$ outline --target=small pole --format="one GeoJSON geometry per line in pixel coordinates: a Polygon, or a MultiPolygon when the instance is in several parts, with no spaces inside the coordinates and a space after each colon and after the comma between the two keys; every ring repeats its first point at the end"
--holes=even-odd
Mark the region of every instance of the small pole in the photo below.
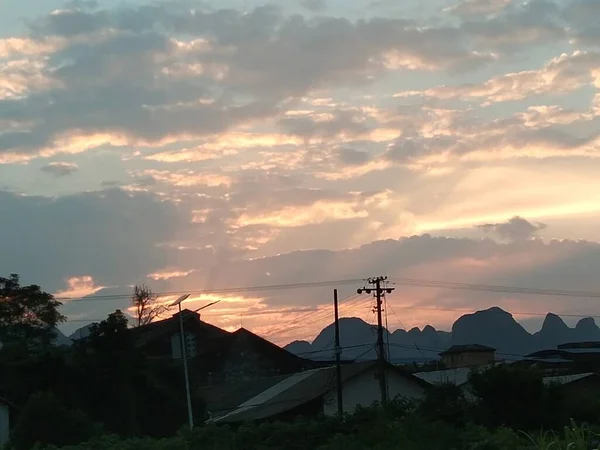
{"type": "Polygon", "coordinates": [[[193,417],[190,388],[189,379],[187,359],[186,342],[184,332],[182,312],[181,305],[181,301],[178,306],[179,308],[179,313],[181,345],[182,355],[184,366],[185,383],[188,415],[189,426],[192,430],[194,426],[193,417]]]}
{"type": "Polygon", "coordinates": [[[335,345],[336,371],[337,402],[338,410],[338,414],[342,417],[344,412],[343,405],[342,373],[341,366],[341,357],[342,349],[340,343],[339,315],[338,306],[338,296],[337,289],[334,289],[334,311],[335,345]]]}

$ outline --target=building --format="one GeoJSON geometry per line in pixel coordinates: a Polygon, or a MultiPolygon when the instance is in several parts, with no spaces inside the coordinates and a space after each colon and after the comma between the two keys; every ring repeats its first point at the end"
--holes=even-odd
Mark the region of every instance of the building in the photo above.
{"type": "Polygon", "coordinates": [[[420,372],[413,374],[418,378],[432,386],[438,386],[446,384],[452,384],[459,387],[466,399],[475,399],[471,391],[471,386],[469,380],[469,375],[473,369],[470,367],[460,367],[458,368],[425,372],[420,372]]]}
{"type": "MultiPolygon", "coordinates": [[[[218,423],[235,423],[259,420],[283,420],[301,415],[310,415],[322,413],[333,415],[338,413],[336,379],[336,370],[335,366],[309,370],[278,379],[269,387],[263,391],[253,395],[229,411],[211,411],[212,417],[211,421],[218,423]]],[[[379,375],[378,363],[373,361],[342,365],[343,408],[345,413],[353,413],[358,406],[368,407],[380,400],[379,375]]],[[[417,400],[423,396],[428,384],[409,373],[390,364],[386,364],[385,368],[389,398],[403,397],[417,400]]]]}
{"type": "MultiPolygon", "coordinates": [[[[179,312],[169,318],[138,327],[131,328],[129,332],[133,334],[136,349],[144,353],[147,357],[156,358],[181,359],[181,345],[179,312]]],[[[197,344],[228,335],[227,331],[204,322],[200,319],[200,315],[196,312],[185,309],[181,313],[183,318],[184,330],[186,336],[187,354],[189,358],[195,358],[197,351],[197,344]]]]}
{"type": "Polygon", "coordinates": [[[10,431],[10,421],[11,409],[15,409],[15,405],[3,398],[0,398],[0,447],[2,448],[9,441],[10,431]]]}
{"type": "Polygon", "coordinates": [[[453,368],[474,367],[487,365],[494,362],[496,349],[482,345],[476,344],[472,344],[470,345],[455,345],[439,354],[442,358],[442,362],[446,368],[453,368]]]}
{"type": "MultiPolygon", "coordinates": [[[[192,381],[196,386],[213,385],[222,383],[239,382],[264,377],[295,373],[304,370],[323,367],[324,363],[308,360],[295,355],[243,328],[232,333],[202,321],[198,313],[188,310],[182,310],[187,354],[192,381]]],[[[147,325],[130,329],[135,341],[135,348],[149,358],[177,361],[182,359],[179,313],[169,318],[151,323],[147,325]]]]}
{"type": "MultiPolygon", "coordinates": [[[[581,374],[577,374],[553,376],[544,376],[542,380],[546,386],[555,385],[559,385],[565,396],[576,404],[584,402],[591,398],[596,399],[600,399],[600,376],[594,373],[585,373],[581,374]]],[[[474,400],[475,397],[472,391],[469,376],[473,370],[484,372],[498,364],[491,364],[491,365],[474,368],[466,368],[468,367],[435,371],[414,373],[415,376],[432,386],[447,384],[452,384],[458,386],[467,400],[474,400]]],[[[503,364],[511,364],[516,365],[520,362],[504,362],[503,364]]]]}
{"type": "Polygon", "coordinates": [[[600,371],[600,342],[575,342],[558,345],[556,349],[550,349],[538,351],[525,356],[524,363],[531,365],[535,365],[548,371],[561,372],[595,372],[600,371]]]}
{"type": "Polygon", "coordinates": [[[327,363],[305,359],[295,355],[246,329],[241,328],[236,331],[216,338],[207,340],[197,346],[197,364],[204,374],[201,380],[203,385],[211,385],[227,383],[241,383],[261,378],[292,374],[306,370],[322,367],[327,363]]]}

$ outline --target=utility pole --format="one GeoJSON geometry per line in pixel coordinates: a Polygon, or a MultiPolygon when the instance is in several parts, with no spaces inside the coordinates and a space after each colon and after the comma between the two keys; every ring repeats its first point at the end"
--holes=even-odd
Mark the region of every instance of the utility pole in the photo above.
{"type": "Polygon", "coordinates": [[[387,277],[380,276],[378,277],[367,279],[367,283],[375,287],[373,288],[362,288],[357,290],[358,295],[364,292],[369,294],[374,290],[374,296],[376,299],[376,305],[375,309],[378,321],[377,346],[379,373],[379,383],[381,395],[381,403],[386,404],[388,400],[386,376],[386,361],[383,335],[382,312],[382,303],[386,292],[391,294],[394,288],[384,287],[381,286],[386,282],[387,277]]]}
{"type": "Polygon", "coordinates": [[[342,349],[340,343],[339,315],[338,304],[338,294],[337,289],[334,289],[334,310],[335,344],[336,372],[337,403],[339,416],[343,418],[343,399],[342,380],[341,357],[342,349]]]}
{"type": "Polygon", "coordinates": [[[187,356],[186,340],[184,332],[182,308],[181,307],[182,302],[188,298],[191,294],[185,294],[178,298],[172,305],[173,306],[177,305],[179,313],[180,337],[180,342],[183,361],[184,373],[185,381],[186,399],[188,415],[188,421],[190,429],[193,429],[194,425],[193,416],[190,387],[187,356]]]}

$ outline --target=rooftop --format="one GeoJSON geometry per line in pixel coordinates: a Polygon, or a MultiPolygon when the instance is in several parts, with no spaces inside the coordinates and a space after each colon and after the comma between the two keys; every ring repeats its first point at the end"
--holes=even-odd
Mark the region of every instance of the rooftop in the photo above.
{"type": "Polygon", "coordinates": [[[560,376],[544,377],[543,381],[546,385],[555,383],[560,384],[567,384],[587,378],[599,378],[595,373],[581,373],[583,374],[564,375],[560,376]]]}
{"type": "MultiPolygon", "coordinates": [[[[258,420],[274,416],[307,403],[320,397],[335,387],[336,377],[335,366],[309,370],[291,375],[261,392],[239,405],[235,410],[215,419],[214,422],[242,422],[250,420],[258,420]]],[[[342,366],[342,381],[344,382],[376,366],[377,361],[367,361],[342,366]]],[[[390,364],[388,368],[395,370],[418,383],[425,385],[422,381],[401,369],[395,367],[390,364]]]]}
{"type": "MultiPolygon", "coordinates": [[[[164,336],[179,332],[180,323],[179,320],[179,312],[168,318],[147,324],[139,327],[131,328],[130,331],[136,339],[136,346],[141,347],[154,340],[164,336]]],[[[223,336],[231,334],[222,329],[202,321],[199,314],[186,308],[182,312],[184,327],[189,327],[191,323],[198,330],[208,339],[223,336]]]]}

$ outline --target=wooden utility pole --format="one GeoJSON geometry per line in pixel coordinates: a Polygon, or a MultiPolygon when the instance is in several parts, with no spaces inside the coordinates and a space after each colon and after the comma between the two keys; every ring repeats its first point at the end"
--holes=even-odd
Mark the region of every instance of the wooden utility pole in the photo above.
{"type": "Polygon", "coordinates": [[[343,405],[342,374],[341,363],[341,357],[342,349],[340,343],[339,315],[338,304],[338,294],[337,289],[334,289],[334,308],[335,346],[336,372],[337,403],[338,409],[338,414],[342,417],[344,412],[343,405]]]}
{"type": "Polygon", "coordinates": [[[379,373],[379,382],[381,397],[381,403],[384,404],[388,401],[386,374],[386,361],[383,336],[382,309],[383,299],[386,293],[391,293],[395,288],[384,287],[382,286],[388,278],[380,276],[380,277],[371,278],[367,280],[367,283],[374,286],[374,288],[366,288],[358,289],[357,291],[360,295],[365,291],[368,295],[374,290],[374,296],[376,299],[376,305],[375,310],[377,313],[378,324],[377,341],[378,365],[379,373]]]}

